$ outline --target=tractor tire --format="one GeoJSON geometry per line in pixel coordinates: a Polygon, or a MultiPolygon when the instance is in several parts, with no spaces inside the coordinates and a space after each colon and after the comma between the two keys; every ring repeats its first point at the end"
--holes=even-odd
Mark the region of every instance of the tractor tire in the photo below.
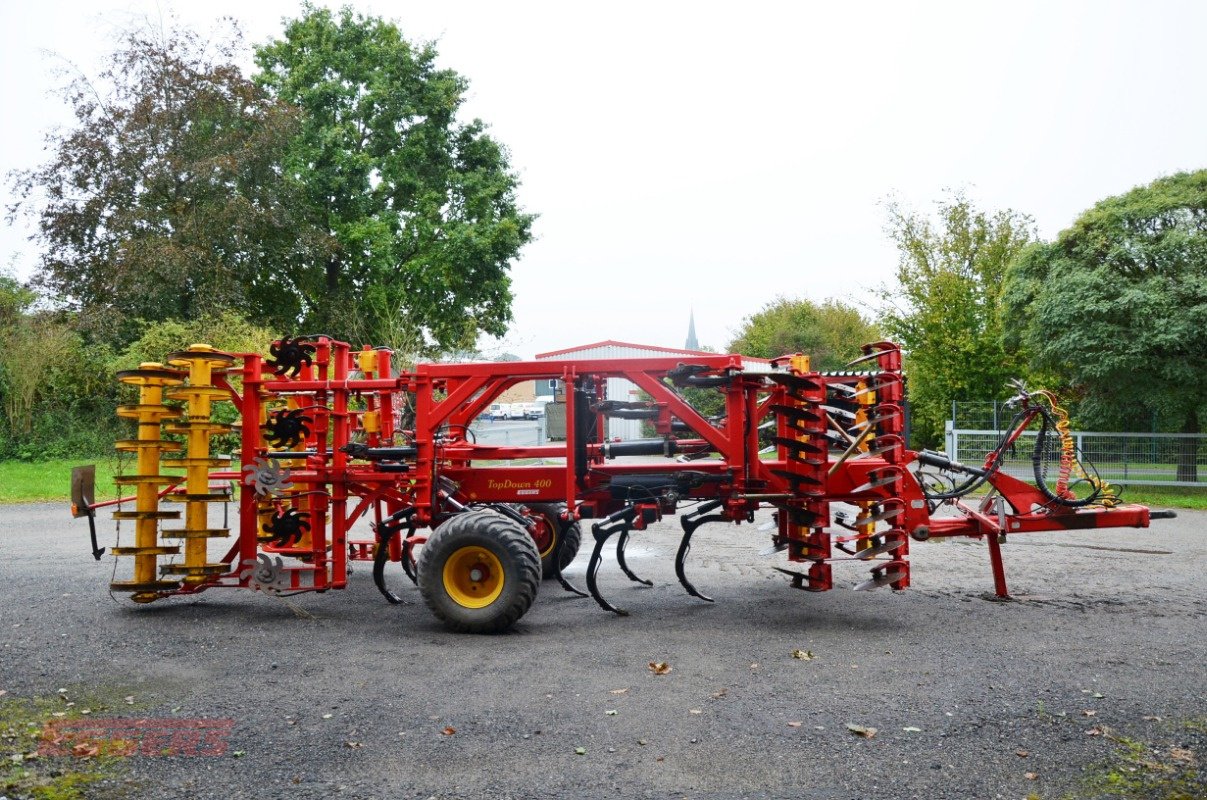
{"type": "MultiPolygon", "coordinates": [[[[558,532],[561,526],[560,514],[565,510],[565,503],[537,503],[526,506],[538,519],[538,524],[543,524],[550,533],[541,548],[542,541],[537,541],[539,553],[541,558],[543,578],[547,580],[554,577],[553,553],[556,547],[558,532]]],[[[580,547],[582,535],[579,523],[575,521],[567,530],[561,556],[561,569],[565,569],[574,559],[580,547]]]]}
{"type": "Polygon", "coordinates": [[[420,552],[417,566],[419,590],[427,606],[451,631],[472,633],[497,633],[510,627],[533,605],[540,582],[540,557],[532,537],[516,522],[491,511],[471,511],[454,516],[438,526],[420,552]]]}

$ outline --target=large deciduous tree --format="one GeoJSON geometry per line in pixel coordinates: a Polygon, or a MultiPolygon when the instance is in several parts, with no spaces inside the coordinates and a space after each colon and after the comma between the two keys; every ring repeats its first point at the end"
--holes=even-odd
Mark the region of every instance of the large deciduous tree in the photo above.
{"type": "Polygon", "coordinates": [[[62,92],[76,119],[71,128],[48,135],[49,161],[15,177],[19,202],[12,210],[28,210],[37,218],[37,238],[42,246],[38,281],[42,289],[81,312],[84,324],[118,342],[134,337],[136,319],[189,319],[230,306],[261,315],[282,309],[263,306],[265,291],[290,252],[308,248],[308,231],[291,216],[279,168],[279,155],[297,128],[298,114],[243,77],[236,63],[238,31],[228,39],[207,41],[188,31],[170,29],[166,33],[140,29],[126,34],[96,79],[78,76],[62,92]]]}
{"type": "Polygon", "coordinates": [[[257,49],[258,82],[277,98],[302,109],[302,127],[286,151],[284,171],[302,189],[306,219],[326,236],[326,247],[297,254],[285,276],[309,328],[370,340],[380,333],[431,348],[471,347],[479,332],[502,336],[511,317],[510,265],[531,235],[532,216],[520,211],[515,196],[517,183],[504,148],[488,135],[481,120],[457,121],[468,84],[462,75],[437,67],[435,47],[409,43],[393,23],[344,10],[337,14],[307,5],[301,18],[288,22],[283,38],[257,49]]]}
{"type": "Polygon", "coordinates": [[[1020,376],[1022,360],[1007,353],[1002,344],[1000,307],[1003,278],[1012,259],[1036,236],[1031,218],[1011,210],[990,213],[977,209],[967,197],[957,193],[937,203],[937,219],[912,211],[894,203],[888,205],[888,233],[900,252],[895,284],[880,290],[884,305],[881,320],[885,333],[904,347],[915,438],[927,447],[940,443],[952,401],[984,401],[1003,397],[1008,378],[1020,376]]]}
{"type": "MultiPolygon", "coordinates": [[[[1207,374],[1202,367],[1207,349],[1207,169],[1165,177],[1094,205],[1051,243],[1036,244],[1025,251],[1008,272],[1005,296],[1006,317],[1016,324],[1008,343],[1030,354],[1034,366],[1059,374],[1084,395],[1079,415],[1093,425],[1147,424],[1154,412],[1171,427],[1187,434],[1200,432],[1207,393],[1207,374]]],[[[1178,465],[1178,480],[1196,479],[1194,440],[1187,440],[1178,465]]]]}
{"type": "Polygon", "coordinates": [[[745,318],[737,334],[729,346],[729,351],[767,359],[798,352],[810,355],[812,369],[823,371],[842,369],[849,361],[860,355],[860,346],[879,338],[878,330],[853,307],[831,300],[818,303],[805,299],[793,299],[781,297],[771,302],[757,312],[745,318]]]}

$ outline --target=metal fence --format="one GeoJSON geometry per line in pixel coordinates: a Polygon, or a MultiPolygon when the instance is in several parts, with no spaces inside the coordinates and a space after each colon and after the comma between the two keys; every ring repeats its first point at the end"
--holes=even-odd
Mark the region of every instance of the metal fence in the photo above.
{"type": "MultiPolygon", "coordinates": [[[[1119,484],[1174,486],[1207,486],[1207,435],[1188,434],[1073,432],[1081,458],[1093,464],[1104,481],[1119,484]]],[[[984,429],[962,429],[949,426],[947,433],[947,452],[964,464],[979,465],[1001,440],[1003,432],[984,429]]],[[[1029,431],[1024,433],[1007,453],[1002,467],[1007,473],[1028,480],[1033,474],[1031,457],[1035,444],[1035,432],[1029,431]]]]}

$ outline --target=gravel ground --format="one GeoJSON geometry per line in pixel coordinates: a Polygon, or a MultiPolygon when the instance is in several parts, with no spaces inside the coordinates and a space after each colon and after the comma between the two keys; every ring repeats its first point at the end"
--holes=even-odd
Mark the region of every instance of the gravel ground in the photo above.
{"type": "MultiPolygon", "coordinates": [[[[988,602],[981,595],[992,586],[985,546],[966,542],[914,544],[913,589],[851,593],[867,568],[844,563],[831,593],[794,591],[773,568],[783,557],[760,557],[768,537],[751,526],[705,526],[695,537],[689,573],[715,605],[685,595],[673,577],[676,519],[634,535],[629,564],[655,587],[633,585],[607,560],[600,578],[607,597],[633,614],[620,619],[547,583],[533,608],[509,635],[469,636],[444,632],[394,565],[392,578],[407,604],[388,607],[372,586],[368,565],[358,565],[348,591],[283,599],[222,590],[138,608],[109,600],[110,558],[95,564],[87,554],[87,528],[58,505],[0,507],[0,685],[9,699],[72,693],[134,698],[134,708],[104,710],[108,716],[232,719],[227,754],[123,758],[114,778],[91,789],[96,796],[224,798],[565,797],[1053,798],[1083,790],[1084,770],[1110,756],[1118,742],[1093,730],[1189,748],[1201,742],[1181,721],[1205,719],[1205,513],[1187,512],[1150,528],[1033,535],[1006,545],[1007,573],[1019,602],[988,602]],[[870,740],[851,733],[849,723],[878,729],[870,740]],[[654,675],[650,661],[670,663],[669,674],[654,675]],[[812,660],[793,658],[794,649],[812,652],[812,660]]],[[[581,584],[585,552],[567,573],[581,584]]]]}

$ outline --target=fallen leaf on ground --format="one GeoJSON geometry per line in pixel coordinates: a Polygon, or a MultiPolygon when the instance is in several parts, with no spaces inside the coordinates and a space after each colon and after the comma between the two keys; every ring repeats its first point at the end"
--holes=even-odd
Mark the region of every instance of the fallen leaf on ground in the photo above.
{"type": "Polygon", "coordinates": [[[921,728],[913,726],[902,727],[902,731],[909,732],[921,732],[922,730],[921,728]]]}
{"type": "Polygon", "coordinates": [[[699,715],[703,713],[700,709],[691,709],[690,708],[689,713],[693,715],[699,715]]]}
{"type": "Polygon", "coordinates": [[[794,649],[791,654],[794,659],[803,660],[812,660],[817,657],[810,651],[798,649],[794,649]]]}
{"type": "Polygon", "coordinates": [[[753,671],[758,669],[760,665],[756,662],[752,662],[750,665],[750,669],[753,671]]]}
{"type": "Polygon", "coordinates": [[[610,693],[614,695],[623,695],[629,691],[629,686],[624,688],[611,690],[610,693]]]}
{"type": "Polygon", "coordinates": [[[1102,699],[1105,697],[1102,693],[1094,692],[1091,696],[1095,699],[1102,699]]]}
{"type": "Polygon", "coordinates": [[[1087,717],[1091,717],[1095,716],[1097,712],[1094,710],[1083,710],[1082,715],[1087,717]]]}
{"type": "Polygon", "coordinates": [[[1085,731],[1086,735],[1094,736],[1098,736],[1102,734],[1102,732],[1099,728],[1095,727],[1085,731]]]}
{"type": "Polygon", "coordinates": [[[0,697],[4,696],[7,694],[7,690],[0,690],[0,697]]]}
{"type": "Polygon", "coordinates": [[[124,701],[128,704],[133,704],[134,702],[134,696],[125,696],[124,701]]]}
{"type": "Polygon", "coordinates": [[[847,723],[846,726],[851,733],[866,739],[872,739],[876,734],[878,730],[877,728],[859,725],[852,723],[847,723]]]}
{"type": "Polygon", "coordinates": [[[1038,778],[1038,774],[1034,772],[1026,772],[1024,775],[1025,778],[1029,780],[1035,780],[1038,778]]]}
{"type": "Polygon", "coordinates": [[[711,696],[714,699],[719,699],[727,695],[728,689],[723,687],[716,692],[712,693],[711,696]]]}
{"type": "Polygon", "coordinates": [[[1147,715],[1142,717],[1142,720],[1147,721],[1154,722],[1158,722],[1162,721],[1163,717],[1156,715],[1147,715]]]}
{"type": "Polygon", "coordinates": [[[618,711],[615,709],[605,710],[605,714],[609,716],[614,716],[618,715],[618,711]]]}
{"type": "Polygon", "coordinates": [[[667,662],[658,662],[650,661],[648,667],[655,675],[664,675],[672,671],[671,665],[667,662]]]}
{"type": "Polygon", "coordinates": [[[1029,756],[1029,751],[1021,749],[1016,750],[1016,755],[1020,757],[1025,758],[1029,756]]]}
{"type": "Polygon", "coordinates": [[[791,721],[786,724],[790,727],[797,728],[801,727],[802,722],[798,721],[791,721]]]}
{"type": "Polygon", "coordinates": [[[1182,762],[1191,763],[1195,761],[1194,753],[1190,750],[1185,748],[1173,747],[1170,751],[1170,756],[1173,760],[1182,762]]]}
{"type": "Polygon", "coordinates": [[[582,747],[576,747],[575,750],[576,755],[582,756],[587,754],[586,749],[582,747]]]}
{"type": "Polygon", "coordinates": [[[361,748],[364,745],[360,742],[354,741],[345,741],[345,747],[352,749],[361,748]]]}
{"type": "Polygon", "coordinates": [[[451,736],[456,733],[456,729],[451,726],[447,726],[440,732],[446,736],[451,736]]]}
{"type": "Polygon", "coordinates": [[[89,743],[76,744],[72,749],[73,755],[84,757],[99,755],[99,747],[89,743]]]}
{"type": "Polygon", "coordinates": [[[330,719],[334,716],[332,715],[334,714],[328,713],[322,715],[322,719],[327,720],[325,719],[330,719]]]}

